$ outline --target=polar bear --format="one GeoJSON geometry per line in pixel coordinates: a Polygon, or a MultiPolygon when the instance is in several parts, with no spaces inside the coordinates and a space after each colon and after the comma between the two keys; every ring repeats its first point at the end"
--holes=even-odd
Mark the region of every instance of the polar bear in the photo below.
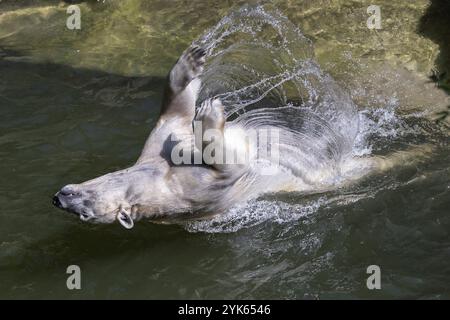
{"type": "MultiPolygon", "coordinates": [[[[217,161],[207,161],[200,152],[200,162],[178,161],[181,151],[183,159],[198,158],[198,150],[204,147],[203,138],[208,130],[216,134],[213,140],[225,150],[245,149],[249,142],[243,140],[242,129],[226,123],[223,104],[217,99],[208,99],[196,110],[197,95],[201,84],[199,77],[203,71],[206,53],[204,49],[198,46],[191,46],[180,57],[169,74],[160,115],[156,125],[146,142],[140,157],[134,165],[126,169],[104,175],[82,183],[66,185],[53,196],[53,204],[57,207],[77,215],[81,220],[96,223],[110,223],[117,221],[126,228],[132,228],[135,221],[146,218],[156,221],[171,221],[179,219],[193,219],[221,213],[238,201],[242,201],[258,193],[258,189],[253,186],[258,181],[258,177],[245,160],[228,163],[217,161]],[[180,149],[180,145],[193,146],[191,154],[186,155],[186,149],[180,149]],[[190,138],[197,127],[200,127],[200,137],[190,138]]],[[[260,183],[260,190],[277,185],[264,178],[265,183],[260,183]]],[[[218,152],[221,148],[216,148],[212,153],[218,152]]]]}
{"type": "MultiPolygon", "coordinates": [[[[193,45],[186,50],[177,61],[169,74],[159,119],[147,140],[140,156],[134,165],[126,169],[110,173],[82,183],[66,185],[53,196],[53,204],[59,208],[78,215],[81,220],[96,223],[111,223],[118,221],[124,228],[131,229],[136,221],[145,218],[155,222],[174,222],[189,219],[200,219],[223,213],[232,207],[264,193],[284,191],[323,192],[356,180],[372,172],[388,170],[398,164],[411,163],[432,154],[432,148],[427,145],[392,154],[388,157],[357,158],[351,152],[354,135],[346,135],[347,127],[357,121],[357,113],[332,113],[329,122],[323,115],[330,115],[329,109],[313,112],[308,108],[287,107],[280,106],[247,112],[232,121],[227,121],[222,102],[215,98],[207,99],[196,107],[198,93],[201,86],[200,76],[204,68],[206,53],[203,48],[193,45]],[[263,133],[272,132],[277,139],[252,133],[258,127],[263,133]],[[268,146],[274,152],[267,154],[258,152],[268,146]]],[[[327,86],[330,91],[334,86],[327,86]]]]}

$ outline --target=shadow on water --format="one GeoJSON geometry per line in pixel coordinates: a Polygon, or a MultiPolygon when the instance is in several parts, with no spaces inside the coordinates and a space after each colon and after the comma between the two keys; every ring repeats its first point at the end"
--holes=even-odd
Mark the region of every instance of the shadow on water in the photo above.
{"type": "MultiPolygon", "coordinates": [[[[439,45],[439,55],[435,62],[437,71],[429,78],[436,83],[436,84],[450,95],[450,2],[446,0],[431,0],[431,3],[426,12],[422,17],[418,29],[418,33],[430,39],[434,42],[439,45]]],[[[436,121],[445,123],[444,121],[450,117],[450,104],[446,110],[438,112],[436,121]]]]}
{"type": "MultiPolygon", "coordinates": [[[[28,252],[58,243],[57,238],[63,247],[69,247],[76,252],[76,243],[80,244],[79,248],[89,248],[88,243],[96,242],[88,235],[92,226],[84,227],[76,225],[76,219],[52,207],[50,196],[64,184],[84,181],[99,175],[129,166],[136,160],[159,112],[161,96],[166,79],[159,77],[130,77],[50,63],[32,63],[18,52],[0,47],[0,73],[9,77],[0,79],[0,174],[3,179],[0,189],[0,205],[7,208],[0,213],[0,243],[13,241],[21,234],[28,234],[20,246],[28,252]],[[72,243],[62,240],[61,232],[68,233],[66,239],[79,239],[72,243]],[[34,208],[28,212],[24,212],[24,208],[34,208]]],[[[119,245],[110,238],[123,237],[105,230],[103,234],[112,236],[104,240],[106,244],[119,245]]],[[[103,250],[94,253],[101,256],[103,250]]]]}
{"type": "MultiPolygon", "coordinates": [[[[84,152],[107,153],[114,151],[110,144],[116,144],[117,137],[111,135],[116,134],[128,141],[123,142],[129,147],[116,155],[116,159],[127,159],[127,164],[136,159],[159,112],[162,91],[166,80],[161,77],[130,77],[93,70],[76,68],[52,63],[37,63],[31,62],[17,52],[0,47],[0,72],[9,76],[0,80],[0,146],[5,153],[14,156],[16,160],[21,161],[21,156],[30,151],[33,155],[33,160],[55,158],[53,153],[39,149],[43,145],[51,145],[51,150],[57,152],[60,160],[66,156],[60,152],[79,150],[84,152]],[[133,151],[130,155],[130,145],[133,151]]],[[[125,165],[122,160],[118,165],[125,165]]]]}
{"type": "Polygon", "coordinates": [[[444,85],[447,92],[450,92],[450,27],[450,2],[446,0],[431,0],[431,3],[424,15],[421,17],[418,29],[418,33],[438,44],[440,52],[436,60],[437,74],[433,76],[434,80],[439,81],[441,85],[444,85]]]}
{"type": "Polygon", "coordinates": [[[157,258],[156,267],[163,269],[168,264],[167,249],[187,258],[193,254],[190,248],[208,248],[203,236],[192,236],[178,226],[163,226],[146,223],[139,224],[129,233],[117,224],[109,225],[90,225],[81,223],[77,218],[52,206],[51,195],[64,184],[84,181],[99,175],[129,166],[136,160],[159,112],[163,89],[166,79],[161,77],[130,77],[93,70],[76,68],[52,63],[34,63],[17,51],[0,48],[0,73],[9,76],[0,78],[0,174],[2,181],[0,188],[0,205],[5,209],[0,212],[0,270],[9,272],[8,278],[0,280],[0,290],[14,294],[38,294],[45,291],[45,279],[64,284],[64,270],[72,262],[98,270],[97,276],[101,278],[101,267],[96,268],[95,264],[113,260],[118,261],[117,270],[124,260],[154,261],[143,257],[151,255],[157,258]],[[40,288],[34,293],[28,291],[28,286],[40,288]]]}

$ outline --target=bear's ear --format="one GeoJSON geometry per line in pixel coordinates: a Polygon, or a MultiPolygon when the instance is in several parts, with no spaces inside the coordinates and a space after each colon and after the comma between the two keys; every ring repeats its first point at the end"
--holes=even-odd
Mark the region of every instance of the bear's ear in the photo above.
{"type": "Polygon", "coordinates": [[[121,225],[127,229],[132,229],[134,225],[134,222],[128,212],[127,212],[123,209],[121,209],[117,217],[117,219],[121,225]]]}

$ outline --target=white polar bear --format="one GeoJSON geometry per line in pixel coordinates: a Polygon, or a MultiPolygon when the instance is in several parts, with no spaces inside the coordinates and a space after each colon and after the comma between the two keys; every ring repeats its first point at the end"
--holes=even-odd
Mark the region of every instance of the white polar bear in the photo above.
{"type": "MultiPolygon", "coordinates": [[[[238,201],[242,201],[258,193],[259,189],[268,190],[269,185],[274,186],[266,178],[260,189],[253,187],[259,179],[254,171],[250,169],[247,158],[243,162],[209,161],[200,155],[200,163],[174,163],[174,155],[179,156],[180,145],[193,146],[193,127],[200,125],[200,139],[207,135],[208,130],[216,133],[215,140],[216,145],[223,146],[224,153],[245,152],[249,143],[241,134],[244,130],[236,125],[226,123],[222,103],[217,99],[206,100],[195,112],[195,105],[200,84],[199,76],[202,72],[206,54],[204,50],[197,46],[192,46],[184,52],[170,72],[159,120],[150,135],[137,162],[130,168],[107,174],[80,184],[68,184],[53,196],[53,205],[79,216],[81,220],[97,223],[111,223],[117,220],[126,228],[132,228],[135,221],[145,217],[154,220],[170,220],[198,218],[223,212],[238,201]]],[[[186,158],[197,157],[196,152],[208,146],[196,136],[195,146],[186,158]]],[[[219,152],[220,148],[215,148],[212,154],[219,152]]],[[[190,148],[181,149],[185,152],[190,148]]]]}

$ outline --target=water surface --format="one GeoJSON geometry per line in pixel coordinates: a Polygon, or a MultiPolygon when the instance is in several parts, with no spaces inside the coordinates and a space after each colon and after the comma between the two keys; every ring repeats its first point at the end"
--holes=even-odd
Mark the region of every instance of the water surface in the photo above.
{"type": "Polygon", "coordinates": [[[67,182],[78,182],[131,165],[137,158],[158,114],[166,74],[181,52],[193,41],[202,37],[225,16],[242,8],[244,1],[156,1],[81,1],[82,30],[72,32],[65,27],[67,5],[54,1],[2,1],[0,7],[0,208],[0,298],[258,298],[450,298],[450,163],[448,124],[445,113],[450,102],[447,93],[427,78],[435,71],[444,87],[446,82],[445,43],[449,43],[444,19],[440,20],[439,1],[415,1],[378,1],[382,9],[383,30],[369,31],[366,26],[368,1],[276,1],[264,4],[267,12],[279,11],[311,41],[314,59],[323,71],[331,75],[357,106],[360,125],[354,148],[355,155],[387,157],[392,165],[353,184],[323,193],[291,193],[267,195],[235,208],[227,216],[186,225],[158,225],[142,221],[130,232],[117,225],[84,225],[73,216],[51,207],[51,196],[67,182]],[[80,265],[82,272],[82,291],[69,291],[66,287],[66,267],[72,264],[80,265]],[[371,291],[366,288],[366,267],[373,264],[379,265],[382,272],[382,290],[371,291]]]}

